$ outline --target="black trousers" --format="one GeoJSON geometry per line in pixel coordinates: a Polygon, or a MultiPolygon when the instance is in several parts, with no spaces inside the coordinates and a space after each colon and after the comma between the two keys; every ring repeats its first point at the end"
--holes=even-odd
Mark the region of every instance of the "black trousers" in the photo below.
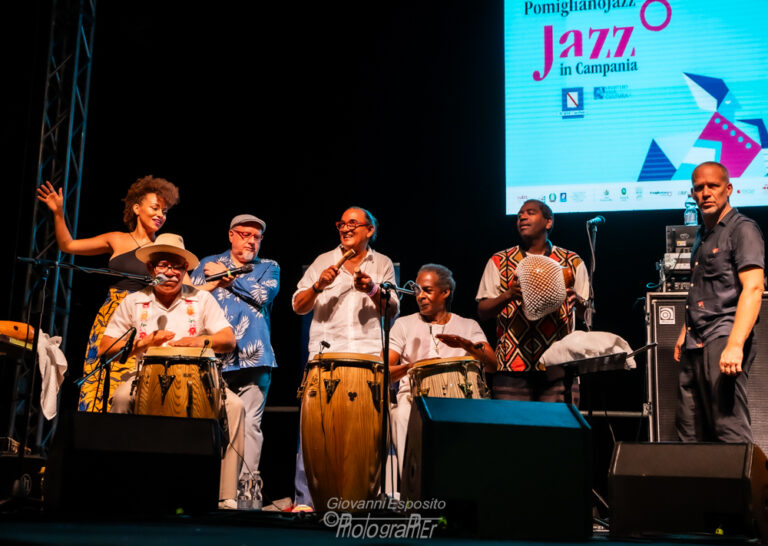
{"type": "MultiPolygon", "coordinates": [[[[496,372],[493,376],[492,396],[494,399],[524,401],[559,402],[565,402],[565,387],[562,379],[548,381],[546,372],[538,371],[530,372],[496,372]]],[[[572,404],[579,407],[580,391],[578,379],[574,379],[571,389],[572,404]]]]}
{"type": "Polygon", "coordinates": [[[716,442],[733,443],[752,442],[752,433],[747,394],[749,371],[756,355],[756,351],[753,333],[744,345],[741,374],[734,376],[723,375],[720,371],[719,364],[720,356],[727,343],[728,337],[720,337],[711,341],[703,348],[683,351],[680,365],[678,399],[676,414],[676,427],[679,439],[683,442],[716,442]]]}

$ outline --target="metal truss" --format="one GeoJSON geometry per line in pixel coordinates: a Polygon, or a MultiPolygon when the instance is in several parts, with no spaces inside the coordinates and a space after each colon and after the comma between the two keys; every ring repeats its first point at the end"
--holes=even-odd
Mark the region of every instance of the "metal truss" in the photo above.
{"type": "MultiPolygon", "coordinates": [[[[73,237],[77,237],[79,206],[85,145],[95,23],[96,0],[53,0],[36,184],[48,181],[57,189],[63,187],[64,203],[64,215],[73,237]]],[[[73,271],[55,266],[38,266],[28,266],[25,284],[25,307],[32,310],[33,325],[52,336],[62,336],[61,348],[65,351],[72,298],[71,293],[73,271]]],[[[39,392],[39,380],[35,379],[37,366],[35,357],[29,358],[18,375],[15,400],[28,402],[24,411],[26,422],[23,427],[24,444],[38,451],[47,439],[43,437],[44,421],[35,391],[39,392]]],[[[33,208],[30,243],[28,257],[48,262],[74,263],[74,256],[61,253],[57,245],[52,217],[46,206],[36,200],[33,208]]]]}

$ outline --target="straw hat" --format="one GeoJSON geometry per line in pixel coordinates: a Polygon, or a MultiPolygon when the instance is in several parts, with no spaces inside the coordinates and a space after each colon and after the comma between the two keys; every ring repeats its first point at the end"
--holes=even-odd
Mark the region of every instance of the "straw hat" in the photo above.
{"type": "Polygon", "coordinates": [[[157,253],[164,253],[176,255],[182,257],[188,264],[188,270],[194,269],[199,263],[198,258],[192,253],[185,249],[183,238],[179,235],[170,233],[164,233],[156,237],[155,243],[139,248],[136,252],[136,257],[141,261],[145,263],[149,262],[151,255],[157,253]]]}

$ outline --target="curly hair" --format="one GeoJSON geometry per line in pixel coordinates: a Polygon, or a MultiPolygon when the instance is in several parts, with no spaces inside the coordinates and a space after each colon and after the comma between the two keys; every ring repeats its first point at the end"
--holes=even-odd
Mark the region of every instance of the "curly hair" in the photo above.
{"type": "Polygon", "coordinates": [[[133,211],[133,205],[142,203],[141,202],[146,194],[154,193],[164,201],[168,209],[177,204],[179,200],[179,191],[177,186],[170,182],[162,178],[156,178],[151,175],[137,179],[130,187],[123,201],[125,204],[123,219],[124,223],[131,231],[135,229],[137,225],[136,215],[133,211]]]}

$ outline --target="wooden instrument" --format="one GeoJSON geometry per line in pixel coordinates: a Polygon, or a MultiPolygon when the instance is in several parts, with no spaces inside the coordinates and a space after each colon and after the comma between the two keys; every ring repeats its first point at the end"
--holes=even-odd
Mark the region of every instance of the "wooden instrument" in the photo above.
{"type": "Polygon", "coordinates": [[[472,357],[464,357],[438,358],[424,360],[416,362],[408,372],[411,384],[411,390],[412,396],[424,396],[450,398],[490,398],[489,393],[485,383],[479,362],[472,357]]]}
{"type": "Polygon", "coordinates": [[[564,266],[562,269],[564,279],[566,288],[573,288],[575,283],[575,279],[574,274],[571,268],[564,266]]]}
{"type": "Polygon", "coordinates": [[[223,384],[218,366],[218,362],[212,349],[208,348],[203,349],[192,347],[150,347],[141,361],[137,381],[137,388],[135,402],[135,414],[178,417],[218,419],[222,401],[223,384]]]}
{"type": "Polygon", "coordinates": [[[383,363],[378,357],[355,353],[326,353],[315,356],[308,364],[299,393],[301,401],[301,438],[306,474],[315,510],[321,512],[327,511],[330,498],[359,501],[377,498],[380,482],[381,459],[379,450],[381,437],[381,416],[383,392],[383,363]]]}
{"type": "Polygon", "coordinates": [[[35,332],[34,327],[25,323],[10,321],[0,321],[0,335],[4,335],[8,337],[26,342],[32,342],[35,332]]]}
{"type": "Polygon", "coordinates": [[[337,268],[341,268],[344,263],[349,259],[355,256],[357,252],[353,249],[348,249],[342,256],[340,260],[337,262],[336,266],[337,268]]]}

